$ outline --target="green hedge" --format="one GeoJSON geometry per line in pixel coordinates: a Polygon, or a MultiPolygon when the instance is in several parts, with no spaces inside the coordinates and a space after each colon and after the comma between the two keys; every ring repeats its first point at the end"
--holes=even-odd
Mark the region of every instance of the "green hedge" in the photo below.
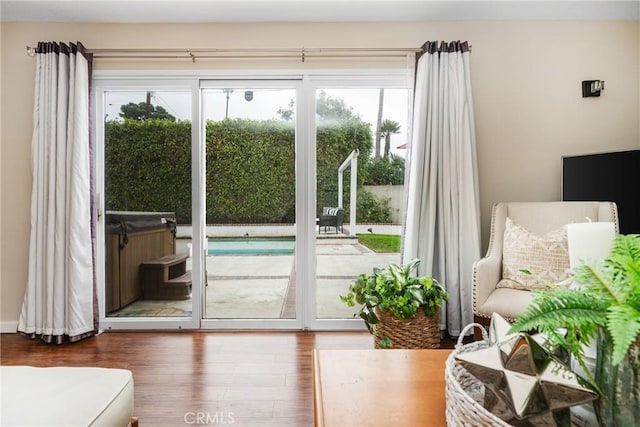
{"type": "Polygon", "coordinates": [[[387,158],[369,159],[364,179],[364,185],[404,185],[405,169],[405,159],[395,154],[390,154],[387,158]]]}
{"type": "Polygon", "coordinates": [[[206,153],[207,195],[207,223],[293,223],[295,219],[295,161],[294,130],[291,124],[281,121],[256,121],[236,119],[207,123],[206,153]]]}
{"type": "MultiPolygon", "coordinates": [[[[295,139],[293,126],[283,120],[259,121],[239,119],[218,121],[209,121],[206,125],[206,169],[207,223],[293,223],[295,216],[295,139]]],[[[106,123],[105,172],[106,206],[110,210],[155,211],[175,211],[180,224],[191,223],[191,122],[173,122],[166,120],[149,120],[145,122],[126,120],[124,122],[110,121],[106,123]]],[[[362,185],[368,158],[372,149],[371,129],[368,124],[354,120],[350,121],[322,123],[317,129],[317,214],[326,206],[335,206],[337,202],[337,168],[354,148],[359,150],[358,187],[362,185]]],[[[381,206],[371,209],[371,197],[364,196],[368,205],[357,217],[362,221],[374,221],[364,212],[375,212],[374,217],[381,217],[380,209],[385,210],[384,201],[372,202],[381,206]]],[[[344,201],[348,203],[350,175],[346,170],[345,175],[344,201]]]]}
{"type": "Polygon", "coordinates": [[[105,136],[105,189],[106,209],[111,210],[142,211],[164,211],[175,212],[180,223],[191,223],[191,122],[174,122],[167,120],[154,120],[142,121],[126,120],[122,122],[110,121],[106,123],[105,136]]]}
{"type": "MultiPolygon", "coordinates": [[[[354,149],[359,149],[358,166],[358,189],[363,185],[367,164],[366,159],[370,156],[373,146],[370,128],[369,124],[355,120],[341,122],[331,121],[321,122],[317,130],[317,150],[316,154],[317,192],[317,216],[321,213],[324,206],[337,206],[338,176],[338,168],[354,149]]],[[[344,170],[343,183],[343,201],[345,205],[345,217],[349,216],[348,208],[350,193],[350,167],[344,170]]]]}
{"type": "Polygon", "coordinates": [[[391,223],[392,219],[391,208],[389,203],[391,199],[379,197],[367,190],[362,189],[357,192],[357,203],[356,220],[360,223],[391,223]]]}

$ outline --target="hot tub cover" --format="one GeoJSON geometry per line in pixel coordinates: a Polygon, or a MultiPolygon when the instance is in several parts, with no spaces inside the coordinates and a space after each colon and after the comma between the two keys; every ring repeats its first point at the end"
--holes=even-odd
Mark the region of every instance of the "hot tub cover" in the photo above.
{"type": "Polygon", "coordinates": [[[106,211],[106,231],[110,234],[126,234],[140,231],[153,230],[165,228],[170,229],[175,229],[176,225],[176,215],[172,212],[141,212],[119,211],[106,211]]]}

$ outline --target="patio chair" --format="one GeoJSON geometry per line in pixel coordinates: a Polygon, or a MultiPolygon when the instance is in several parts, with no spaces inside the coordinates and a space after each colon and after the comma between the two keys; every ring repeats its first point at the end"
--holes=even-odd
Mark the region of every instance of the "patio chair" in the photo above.
{"type": "Polygon", "coordinates": [[[324,226],[324,231],[327,231],[327,227],[335,227],[336,231],[336,235],[339,231],[343,232],[344,209],[337,207],[323,207],[322,215],[318,219],[319,234],[324,226]]]}

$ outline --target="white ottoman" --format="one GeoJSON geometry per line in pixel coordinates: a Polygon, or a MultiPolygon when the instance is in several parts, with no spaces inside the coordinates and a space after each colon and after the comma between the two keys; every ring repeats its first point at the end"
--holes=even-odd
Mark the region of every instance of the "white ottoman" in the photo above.
{"type": "Polygon", "coordinates": [[[46,368],[23,366],[0,366],[0,391],[1,395],[0,426],[58,426],[71,427],[90,426],[127,427],[133,420],[134,385],[132,373],[128,370],[86,367],[52,367],[46,368]]]}

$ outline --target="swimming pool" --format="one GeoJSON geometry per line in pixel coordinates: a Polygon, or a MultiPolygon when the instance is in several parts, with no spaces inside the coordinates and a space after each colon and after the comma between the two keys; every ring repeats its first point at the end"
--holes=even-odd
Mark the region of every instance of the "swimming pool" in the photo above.
{"type": "Polygon", "coordinates": [[[295,242],[295,239],[255,239],[208,239],[207,255],[286,255],[293,254],[295,242]]]}

